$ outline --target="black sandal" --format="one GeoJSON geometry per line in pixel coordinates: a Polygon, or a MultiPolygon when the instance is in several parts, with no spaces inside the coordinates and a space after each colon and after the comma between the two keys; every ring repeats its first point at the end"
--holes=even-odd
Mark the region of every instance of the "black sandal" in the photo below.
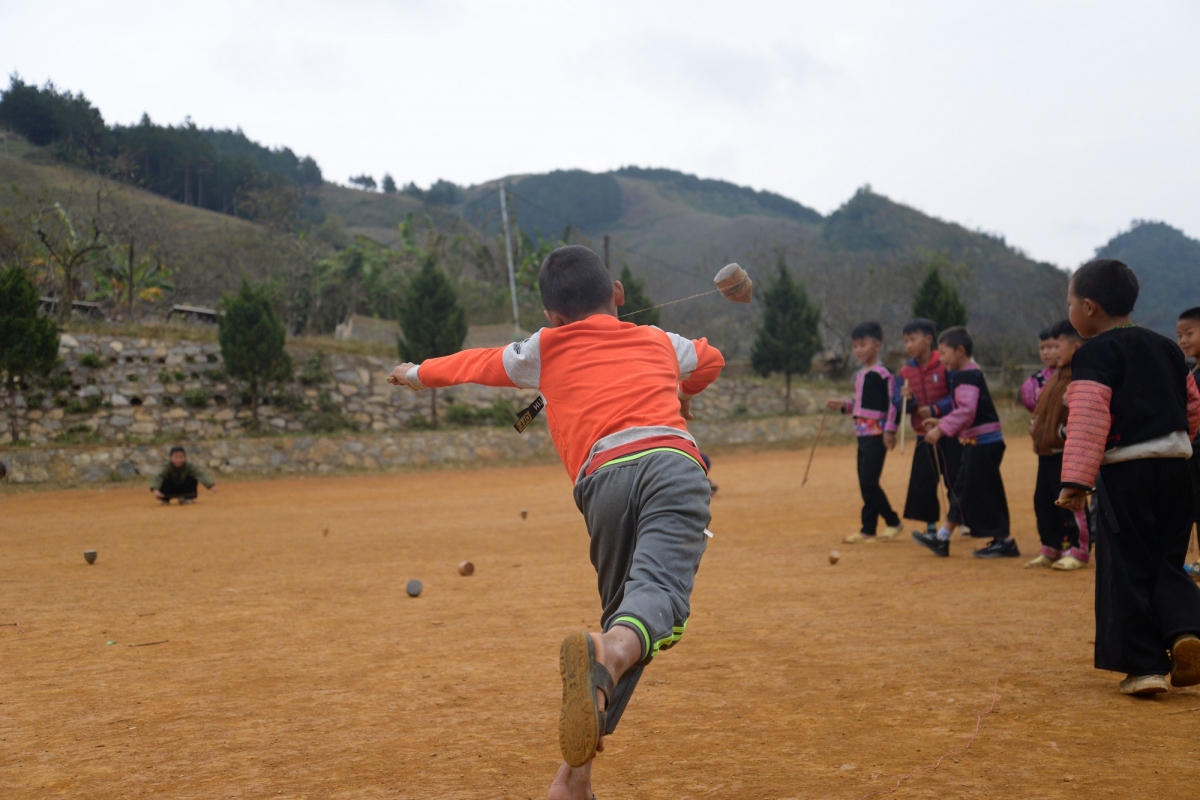
{"type": "Polygon", "coordinates": [[[563,686],[562,704],[560,715],[560,745],[564,760],[572,767],[581,767],[594,758],[600,738],[606,728],[606,711],[600,709],[597,693],[603,693],[607,706],[611,704],[614,688],[612,678],[606,667],[596,661],[594,640],[587,632],[576,632],[567,636],[560,646],[560,670],[563,686]]]}

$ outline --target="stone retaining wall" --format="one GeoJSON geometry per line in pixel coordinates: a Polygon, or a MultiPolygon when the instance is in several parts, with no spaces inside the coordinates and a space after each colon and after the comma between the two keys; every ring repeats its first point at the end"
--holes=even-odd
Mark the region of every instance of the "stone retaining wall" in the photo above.
{"type": "MultiPolygon", "coordinates": [[[[370,435],[241,437],[214,441],[182,440],[192,460],[209,470],[215,478],[222,474],[326,473],[335,470],[375,470],[461,464],[497,464],[554,459],[555,452],[545,425],[536,425],[519,435],[510,428],[483,428],[370,435]]],[[[56,483],[71,485],[141,478],[148,480],[165,462],[169,444],[110,444],[0,449],[0,460],[8,464],[10,480],[16,483],[56,483]]],[[[747,419],[691,423],[691,428],[702,447],[810,441],[817,430],[818,416],[747,419]]],[[[845,438],[853,433],[849,419],[830,418],[825,435],[845,438]]]]}
{"type": "MultiPolygon", "coordinates": [[[[249,428],[250,410],[241,390],[226,375],[217,343],[179,342],[86,334],[62,335],[60,351],[61,363],[49,379],[17,399],[17,417],[22,436],[37,444],[160,442],[171,437],[192,440],[242,438],[249,428]]],[[[315,351],[289,347],[295,366],[295,380],[273,390],[260,409],[261,423],[268,430],[298,434],[305,432],[400,432],[428,428],[430,394],[416,394],[387,385],[385,378],[395,363],[383,358],[332,353],[315,358],[315,351]]],[[[698,419],[751,418],[783,414],[783,382],[733,374],[732,369],[694,402],[693,409],[698,419]]],[[[439,392],[441,416],[465,420],[491,409],[497,419],[532,402],[534,391],[465,386],[439,392]]],[[[824,394],[798,387],[792,390],[792,410],[803,414],[817,411],[824,394]]]]}

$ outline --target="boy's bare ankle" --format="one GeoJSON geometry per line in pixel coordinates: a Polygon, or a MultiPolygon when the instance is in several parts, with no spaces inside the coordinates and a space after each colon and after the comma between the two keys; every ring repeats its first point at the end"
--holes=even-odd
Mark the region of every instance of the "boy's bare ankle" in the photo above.
{"type": "Polygon", "coordinates": [[[606,633],[591,633],[596,646],[596,660],[607,668],[615,684],[626,671],[642,658],[642,643],[640,638],[632,629],[618,624],[606,633]]]}

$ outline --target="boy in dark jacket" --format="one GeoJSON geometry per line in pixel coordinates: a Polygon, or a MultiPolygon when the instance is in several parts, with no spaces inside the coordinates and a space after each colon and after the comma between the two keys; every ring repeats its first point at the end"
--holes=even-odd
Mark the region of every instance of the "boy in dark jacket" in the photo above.
{"type": "Polygon", "coordinates": [[[1059,504],[1077,510],[1082,509],[1087,493],[1096,491],[1098,503],[1095,668],[1128,673],[1118,688],[1126,695],[1148,695],[1168,691],[1167,673],[1176,687],[1200,684],[1200,589],[1186,576],[1184,565],[1194,514],[1192,485],[1187,464],[1200,423],[1200,393],[1176,342],[1134,324],[1130,319],[1139,291],[1138,279],[1126,264],[1112,259],[1097,259],[1077,269],[1068,288],[1068,308],[1072,324],[1086,340],[1073,359],[1073,379],[1068,390],[1069,414],[1059,504]]]}
{"type": "Polygon", "coordinates": [[[204,471],[188,462],[185,450],[182,446],[173,446],[170,451],[168,463],[158,472],[153,480],[150,488],[155,497],[161,501],[163,505],[168,505],[173,498],[178,500],[180,504],[189,504],[195,501],[198,493],[198,485],[202,484],[211,491],[217,491],[215,484],[204,471]]]}
{"type": "Polygon", "coordinates": [[[953,410],[943,418],[926,420],[926,443],[935,447],[946,437],[957,437],[964,446],[960,468],[954,486],[954,496],[944,525],[933,534],[915,532],[912,538],[939,556],[948,557],[950,537],[962,524],[970,524],[973,535],[992,537],[992,542],[973,553],[980,558],[1019,557],[1020,552],[1010,533],[1010,521],[1005,490],[1000,468],[1005,449],[1001,423],[982,371],[973,360],[973,339],[964,327],[952,327],[939,335],[939,348],[943,363],[954,373],[951,383],[953,410]]]}
{"type": "Polygon", "coordinates": [[[879,483],[888,450],[896,446],[897,414],[892,402],[894,377],[878,358],[882,344],[882,328],[877,322],[865,322],[855,326],[851,333],[853,353],[864,366],[855,374],[855,397],[848,399],[831,399],[826,402],[827,408],[853,415],[858,443],[858,474],[863,503],[860,530],[842,539],[847,543],[875,542],[879,517],[884,517],[885,529],[879,537],[885,541],[893,541],[901,532],[900,521],[879,483]]]}

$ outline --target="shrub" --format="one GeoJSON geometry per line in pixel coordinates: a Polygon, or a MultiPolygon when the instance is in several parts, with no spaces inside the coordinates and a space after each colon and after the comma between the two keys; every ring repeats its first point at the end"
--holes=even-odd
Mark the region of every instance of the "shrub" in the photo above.
{"type": "Polygon", "coordinates": [[[66,408],[66,412],[70,414],[89,413],[99,409],[103,403],[102,398],[98,395],[93,395],[85,398],[71,398],[68,402],[66,408]]]}
{"type": "Polygon", "coordinates": [[[87,353],[80,358],[79,361],[80,365],[90,368],[99,368],[103,366],[101,359],[95,353],[87,353]]]}
{"type": "Polygon", "coordinates": [[[62,391],[69,388],[72,384],[70,373],[60,373],[50,377],[48,381],[48,385],[52,391],[62,391]]]}
{"type": "Polygon", "coordinates": [[[125,377],[128,383],[136,383],[138,380],[138,375],[134,374],[129,374],[125,377]]]}
{"type": "Polygon", "coordinates": [[[173,374],[174,380],[178,381],[182,381],[186,380],[186,374],[182,370],[176,369],[173,374]]]}
{"type": "Polygon", "coordinates": [[[206,379],[213,382],[221,382],[225,377],[226,375],[223,369],[206,369],[203,374],[206,379]]]}
{"type": "Polygon", "coordinates": [[[166,371],[160,371],[158,374],[158,378],[159,382],[163,384],[167,384],[171,382],[172,378],[171,374],[166,371]]]}
{"type": "Polygon", "coordinates": [[[184,401],[189,407],[196,408],[203,408],[207,406],[210,398],[210,393],[205,388],[195,388],[186,391],[183,396],[184,401]]]}
{"type": "Polygon", "coordinates": [[[516,418],[516,412],[511,403],[506,399],[500,399],[486,407],[478,409],[456,401],[449,402],[445,412],[445,418],[450,424],[463,425],[491,425],[501,427],[512,425],[516,418]]]}
{"type": "Polygon", "coordinates": [[[330,376],[324,371],[324,355],[322,351],[316,349],[305,362],[304,367],[298,378],[299,382],[305,386],[314,386],[330,382],[330,376]]]}
{"type": "Polygon", "coordinates": [[[749,410],[745,403],[736,403],[732,410],[733,416],[738,417],[748,416],[749,410]]]}
{"type": "Polygon", "coordinates": [[[164,407],[172,407],[175,403],[174,399],[171,395],[167,395],[162,398],[161,403],[164,407]]]}
{"type": "Polygon", "coordinates": [[[45,399],[45,394],[42,392],[32,392],[27,395],[26,400],[26,406],[30,409],[37,409],[41,407],[45,399]]]}
{"type": "Polygon", "coordinates": [[[219,359],[217,355],[212,353],[208,353],[206,357],[207,363],[213,364],[217,363],[219,359]]]}
{"type": "Polygon", "coordinates": [[[53,403],[56,407],[63,408],[67,407],[69,403],[69,398],[65,396],[61,395],[56,395],[53,400],[53,403]]]}
{"type": "Polygon", "coordinates": [[[307,410],[308,405],[304,397],[293,392],[279,391],[271,397],[270,405],[296,412],[301,412],[307,410]]]}

